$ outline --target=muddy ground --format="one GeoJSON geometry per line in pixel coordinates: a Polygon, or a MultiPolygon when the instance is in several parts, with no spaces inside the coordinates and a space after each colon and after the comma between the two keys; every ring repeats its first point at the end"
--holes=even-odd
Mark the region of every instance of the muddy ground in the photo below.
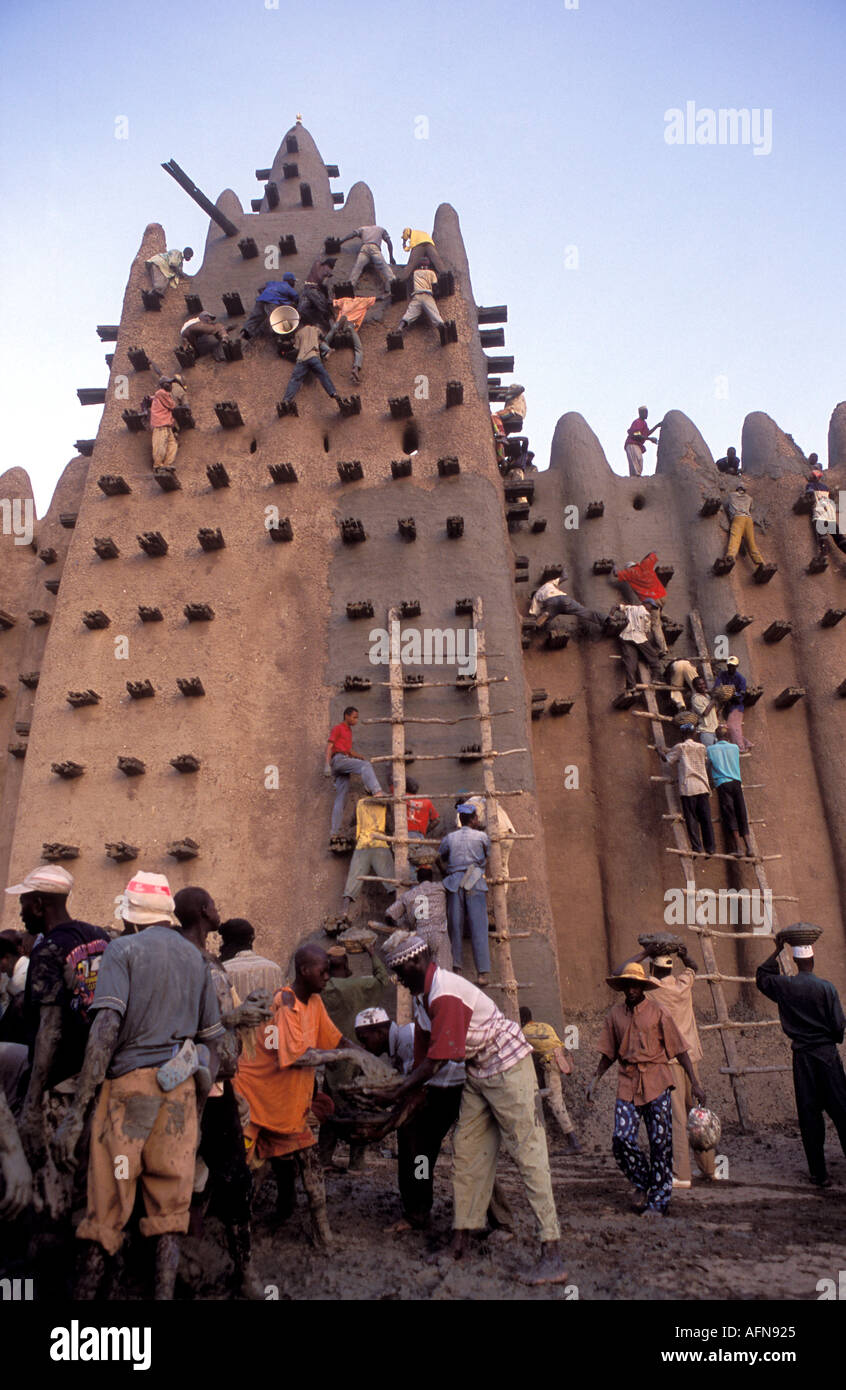
{"type": "MultiPolygon", "coordinates": [[[[695,1186],[674,1195],[667,1219],[646,1224],[628,1210],[629,1189],[605,1146],[589,1146],[582,1157],[573,1158],[553,1139],[552,1166],[566,1262],[580,1299],[816,1299],[816,1282],[846,1266],[846,1160],[839,1154],[831,1163],[833,1185],[822,1194],[805,1182],[799,1141],[777,1131],[752,1137],[727,1134],[720,1149],[729,1159],[730,1181],[695,1186]]],[[[497,1238],[481,1241],[466,1264],[427,1263],[449,1238],[451,1209],[450,1158],[444,1154],[439,1164],[432,1234],[391,1236],[383,1230],[399,1213],[392,1158],[371,1151],[365,1176],[329,1175],[329,1211],[339,1249],[328,1263],[307,1248],[305,1209],[300,1207],[289,1228],[270,1236],[265,1223],[272,1213],[273,1184],[270,1178],[257,1198],[257,1260],[262,1279],[278,1284],[280,1299],[565,1299],[575,1297],[573,1289],[531,1289],[518,1280],[534,1256],[533,1222],[516,1168],[507,1158],[500,1161],[501,1176],[516,1217],[516,1237],[504,1245],[497,1238]]],[[[218,1297],[206,1253],[198,1244],[188,1256],[203,1263],[202,1297],[218,1297]]]]}
{"type": "MultiPolygon", "coordinates": [[[[329,1214],[337,1245],[330,1259],[316,1254],[309,1245],[307,1212],[301,1195],[296,1213],[283,1228],[273,1222],[275,1187],[268,1171],[254,1199],[256,1268],[270,1298],[285,1300],[675,1300],[763,1299],[816,1301],[818,1282],[846,1267],[846,1163],[832,1132],[827,1145],[833,1186],[821,1193],[807,1183],[799,1139],[788,1126],[743,1136],[728,1126],[718,1150],[728,1159],[728,1180],[675,1193],[667,1219],[646,1224],[628,1210],[629,1189],[610,1156],[608,1136],[593,1141],[600,1116],[583,1133],[585,1154],[572,1158],[553,1136],[550,1157],[571,1287],[534,1290],[519,1281],[536,1252],[532,1220],[515,1166],[503,1157],[499,1172],[515,1213],[516,1236],[504,1244],[498,1236],[478,1241],[465,1264],[436,1259],[449,1237],[451,1208],[449,1140],[437,1168],[435,1205],[431,1233],[391,1236],[383,1229],[399,1216],[394,1161],[386,1145],[369,1149],[366,1172],[357,1177],[338,1170],[327,1175],[329,1214]]],[[[185,1237],[177,1297],[184,1300],[230,1298],[223,1227],[209,1216],[202,1235],[185,1237]]],[[[132,1234],[125,1246],[110,1296],[120,1299],[149,1298],[149,1243],[132,1234]]],[[[36,1274],[36,1297],[51,1295],[47,1268],[33,1270],[20,1258],[7,1263],[2,1273],[36,1274]]],[[[336,1161],[344,1165],[347,1151],[341,1146],[336,1161]]],[[[55,1251],[50,1257],[52,1275],[58,1268],[55,1251]]]]}

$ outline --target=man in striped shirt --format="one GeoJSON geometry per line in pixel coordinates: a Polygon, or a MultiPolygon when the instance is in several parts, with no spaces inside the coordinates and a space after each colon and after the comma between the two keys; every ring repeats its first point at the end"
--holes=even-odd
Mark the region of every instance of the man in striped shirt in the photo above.
{"type": "Polygon", "coordinates": [[[544,1127],[541,1119],[531,1049],[517,1023],[506,1018],[485,994],[460,976],[436,966],[422,938],[412,935],[390,940],[385,949],[386,963],[429,1016],[431,1031],[421,1028],[419,1010],[415,1010],[415,1067],[393,1093],[397,1101],[428,1082],[446,1062],[465,1060],[466,1077],[454,1140],[454,1235],[450,1250],[456,1260],[466,1253],[469,1232],[483,1229],[494,1186],[498,1151],[502,1143],[516,1163],[539,1228],[542,1257],[527,1279],[528,1284],[565,1283],[569,1278],[559,1251],[560,1231],[553,1195],[544,1127]]]}
{"type": "Polygon", "coordinates": [[[221,924],[219,931],[222,944],[219,957],[240,998],[244,999],[255,990],[267,990],[272,995],[284,985],[285,981],[282,969],[276,962],[257,953],[253,949],[255,930],[251,923],[244,919],[231,918],[221,924]]]}

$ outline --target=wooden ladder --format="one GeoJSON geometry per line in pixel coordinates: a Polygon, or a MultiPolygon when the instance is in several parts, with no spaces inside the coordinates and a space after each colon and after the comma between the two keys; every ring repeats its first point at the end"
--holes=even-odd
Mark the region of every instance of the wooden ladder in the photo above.
{"type": "MultiPolygon", "coordinates": [[[[685,924],[699,936],[706,972],[696,979],[709,984],[718,1022],[701,1026],[701,1031],[718,1030],[726,1061],[720,1070],[730,1078],[741,1128],[745,1131],[751,1128],[751,1118],[743,1077],[754,1073],[790,1070],[784,1066],[760,1067],[742,1066],[733,1033],[738,1029],[779,1026],[779,1019],[734,1021],[730,1017],[723,987],[724,982],[754,983],[754,978],[723,974],[718,967],[714,939],[727,938],[735,940],[750,937],[773,939],[777,928],[775,911],[772,907],[772,932],[715,932],[708,926],[685,924]]],[[[670,821],[685,880],[686,918],[693,917],[696,901],[695,862],[692,855],[682,813],[677,781],[674,776],[653,778],[664,784],[670,821]]],[[[662,717],[659,713],[655,691],[643,664],[639,667],[656,750],[666,750],[662,717]]],[[[699,613],[693,610],[689,615],[690,628],[709,689],[713,682],[713,673],[699,613]]],[[[755,858],[754,866],[757,882],[762,892],[770,893],[767,877],[751,824],[748,839],[755,858]]]]}
{"type": "MultiPolygon", "coordinates": [[[[488,987],[503,991],[502,1011],[515,1021],[519,1019],[518,990],[533,987],[515,980],[510,941],[531,936],[530,932],[511,932],[508,917],[506,884],[528,881],[524,878],[504,877],[500,844],[503,839],[533,839],[532,835],[501,834],[498,807],[500,798],[522,795],[524,791],[498,792],[494,767],[497,758],[529,752],[526,748],[494,750],[491,723],[497,715],[515,712],[511,710],[492,711],[490,707],[490,685],[507,682],[507,676],[489,677],[482,597],[473,599],[472,625],[476,635],[476,671],[471,688],[476,698],[476,713],[451,719],[406,715],[403,665],[393,635],[400,620],[400,609],[393,605],[388,611],[388,631],[391,639],[389,673],[390,717],[365,720],[367,724],[391,723],[391,754],[372,758],[373,763],[391,762],[393,777],[394,834],[391,838],[394,855],[394,879],[382,880],[400,888],[410,886],[408,850],[410,844],[438,846],[439,840],[409,840],[406,803],[406,724],[413,723],[452,725],[472,720],[480,723],[479,743],[483,773],[487,832],[491,841],[487,879],[495,929],[491,936],[498,980],[488,987]]],[[[405,990],[398,990],[398,1021],[411,1014],[405,990]]],[[[417,755],[414,761],[455,760],[456,752],[417,755]]],[[[429,799],[454,803],[457,792],[435,794],[429,799]]],[[[423,686],[455,688],[455,681],[424,681],[423,686]]],[[[375,881],[376,876],[367,876],[366,881],[375,881]]]]}

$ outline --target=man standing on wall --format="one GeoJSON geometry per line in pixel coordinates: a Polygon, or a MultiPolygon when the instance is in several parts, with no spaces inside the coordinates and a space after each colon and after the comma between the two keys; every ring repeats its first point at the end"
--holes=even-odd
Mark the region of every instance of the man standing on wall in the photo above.
{"type": "Polygon", "coordinates": [[[663,421],[649,429],[647,421],[648,413],[648,407],[642,406],[638,408],[638,416],[629,427],[625,442],[625,451],[629,468],[629,477],[641,477],[643,470],[643,459],[647,442],[655,443],[651,436],[660,429],[663,421]]]}

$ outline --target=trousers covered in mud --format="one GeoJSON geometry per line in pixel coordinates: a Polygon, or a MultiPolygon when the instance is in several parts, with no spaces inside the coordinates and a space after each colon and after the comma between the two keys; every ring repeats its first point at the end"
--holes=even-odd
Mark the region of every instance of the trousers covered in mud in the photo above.
{"type": "Polygon", "coordinates": [[[98,1242],[110,1254],[116,1253],[122,1243],[123,1230],[133,1210],[137,1184],[141,1184],[146,1214],[139,1223],[142,1235],[155,1236],[170,1232],[185,1233],[188,1229],[198,1135],[195,1082],[192,1076],[165,1094],[156,1081],[158,1066],[137,1069],[103,1083],[92,1122],[86,1215],[77,1230],[77,1237],[98,1242]]]}

